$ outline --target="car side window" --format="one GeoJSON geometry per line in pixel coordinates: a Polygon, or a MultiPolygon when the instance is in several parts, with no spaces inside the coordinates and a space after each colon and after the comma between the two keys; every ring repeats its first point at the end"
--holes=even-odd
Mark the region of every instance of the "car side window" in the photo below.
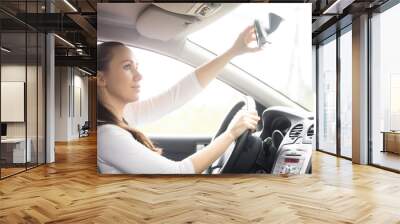
{"type": "MultiPolygon", "coordinates": [[[[234,105],[241,100],[244,100],[244,95],[238,91],[221,81],[216,79],[209,84],[203,91],[183,106],[160,119],[160,120],[137,127],[148,136],[213,136],[216,132],[225,116],[234,105]]],[[[186,64],[166,56],[146,50],[136,48],[132,48],[139,65],[138,69],[142,76],[140,98],[142,100],[149,98],[168,88],[177,82],[184,76],[192,72],[194,68],[186,64]]]]}

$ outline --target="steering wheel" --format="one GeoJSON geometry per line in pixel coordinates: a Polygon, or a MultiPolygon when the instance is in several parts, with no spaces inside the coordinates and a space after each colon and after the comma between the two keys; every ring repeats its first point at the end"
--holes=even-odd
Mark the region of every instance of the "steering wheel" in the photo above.
{"type": "MultiPolygon", "coordinates": [[[[258,147],[246,147],[247,141],[249,138],[253,137],[250,132],[250,130],[247,130],[239,136],[229,147],[222,156],[218,159],[208,168],[207,173],[211,174],[222,173],[242,173],[250,169],[254,164],[254,162],[258,155],[258,151],[254,149],[258,147]]],[[[246,104],[242,101],[240,101],[232,107],[232,108],[229,112],[225,117],[213,140],[224,132],[228,127],[233,118],[240,109],[246,104]]],[[[248,100],[252,100],[255,106],[254,99],[248,96],[248,100]]]]}

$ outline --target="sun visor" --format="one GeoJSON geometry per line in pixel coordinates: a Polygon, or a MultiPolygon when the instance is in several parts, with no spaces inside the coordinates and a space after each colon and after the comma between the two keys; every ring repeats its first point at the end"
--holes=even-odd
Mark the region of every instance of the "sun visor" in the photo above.
{"type": "Polygon", "coordinates": [[[199,19],[193,16],[182,15],[166,11],[158,7],[151,5],[137,18],[136,27],[137,31],[143,36],[148,38],[166,41],[170,40],[178,36],[186,30],[193,24],[199,22],[199,19]]]}

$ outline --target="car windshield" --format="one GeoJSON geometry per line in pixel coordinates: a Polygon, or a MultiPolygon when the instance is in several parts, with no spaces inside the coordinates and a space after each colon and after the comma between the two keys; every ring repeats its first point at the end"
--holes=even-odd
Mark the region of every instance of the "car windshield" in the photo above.
{"type": "Polygon", "coordinates": [[[242,4],[229,13],[208,26],[192,34],[188,35],[188,40],[197,44],[215,54],[219,54],[230,47],[239,33],[247,26],[253,24],[255,18],[264,21],[268,21],[268,14],[273,13],[279,15],[283,20],[277,30],[269,35],[266,39],[272,43],[266,44],[263,51],[242,55],[233,59],[232,64],[239,67],[246,72],[260,80],[305,108],[313,111],[314,99],[311,64],[312,57],[311,40],[311,4],[258,4],[242,4]]]}

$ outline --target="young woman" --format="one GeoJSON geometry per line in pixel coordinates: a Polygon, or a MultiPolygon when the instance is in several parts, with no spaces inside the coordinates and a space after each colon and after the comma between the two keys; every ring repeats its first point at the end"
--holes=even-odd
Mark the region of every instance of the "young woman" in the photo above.
{"type": "Polygon", "coordinates": [[[215,139],[206,147],[181,161],[173,161],[163,157],[160,150],[145,135],[134,127],[138,125],[156,120],[185,104],[209,84],[232,58],[245,53],[259,51],[259,48],[252,48],[248,46],[255,38],[253,26],[249,26],[240,34],[230,49],[209,62],[197,68],[166,91],[154,97],[143,101],[139,100],[140,81],[143,77],[138,71],[138,63],[132,51],[122,43],[116,42],[106,42],[98,45],[97,54],[98,126],[97,138],[98,148],[97,160],[100,173],[113,174],[127,173],[132,174],[184,174],[201,173],[225,152],[230,144],[247,129],[255,130],[259,118],[255,112],[246,112],[237,114],[225,132],[215,139]]]}

